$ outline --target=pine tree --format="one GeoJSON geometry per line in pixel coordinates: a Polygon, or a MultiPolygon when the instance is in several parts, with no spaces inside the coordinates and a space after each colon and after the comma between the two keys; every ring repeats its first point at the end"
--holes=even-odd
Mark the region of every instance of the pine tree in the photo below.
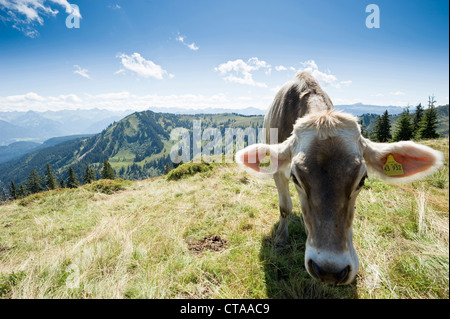
{"type": "Polygon", "coordinates": [[[18,190],[17,196],[18,198],[22,198],[26,196],[27,196],[27,192],[26,189],[23,184],[21,184],[18,190]]]}
{"type": "Polygon", "coordinates": [[[427,139],[432,139],[440,137],[440,135],[437,131],[438,125],[438,117],[437,112],[434,106],[435,103],[434,96],[430,96],[429,99],[429,107],[425,112],[422,119],[419,124],[419,130],[417,134],[418,138],[427,139]]]}
{"type": "Polygon", "coordinates": [[[396,130],[394,134],[393,139],[395,141],[403,141],[410,140],[413,136],[413,129],[411,121],[410,113],[409,112],[409,108],[406,108],[401,114],[396,124],[396,130]]]}
{"type": "Polygon", "coordinates": [[[56,189],[58,187],[56,179],[51,168],[50,164],[47,164],[46,171],[46,187],[50,190],[56,189]]]}
{"type": "Polygon", "coordinates": [[[71,188],[75,188],[79,187],[80,183],[76,174],[73,168],[70,165],[69,170],[69,175],[67,183],[67,187],[71,188]]]}
{"type": "Polygon", "coordinates": [[[31,194],[37,193],[41,191],[42,191],[42,179],[35,169],[32,169],[29,176],[27,177],[26,184],[26,190],[31,194]]]}
{"type": "MultiPolygon", "coordinates": [[[[125,168],[126,167],[122,166],[119,172],[119,177],[122,177],[123,178],[125,174],[125,168]]],[[[122,160],[125,161],[125,160],[126,159],[122,160]]]]}
{"type": "Polygon", "coordinates": [[[392,137],[390,131],[391,126],[390,123],[389,115],[387,109],[383,114],[382,116],[379,116],[375,125],[374,130],[373,136],[377,142],[388,142],[392,137]]]}
{"type": "Polygon", "coordinates": [[[115,174],[114,170],[109,162],[108,162],[106,158],[103,163],[103,166],[101,171],[101,175],[103,179],[115,179],[115,174]]]}
{"type": "Polygon", "coordinates": [[[11,181],[9,192],[10,194],[10,198],[14,199],[14,200],[18,198],[18,191],[14,182],[15,181],[11,181]]]}
{"type": "Polygon", "coordinates": [[[422,119],[424,114],[424,109],[420,102],[416,107],[416,111],[415,112],[412,127],[413,125],[413,134],[416,136],[418,133],[420,127],[420,123],[422,119]]]}
{"type": "Polygon", "coordinates": [[[91,168],[90,165],[87,165],[84,177],[83,176],[83,181],[87,184],[91,183],[96,180],[96,174],[94,170],[94,169],[91,168]]]}
{"type": "Polygon", "coordinates": [[[164,175],[168,174],[169,173],[171,169],[170,170],[170,166],[169,162],[167,162],[164,168],[164,175]]]}

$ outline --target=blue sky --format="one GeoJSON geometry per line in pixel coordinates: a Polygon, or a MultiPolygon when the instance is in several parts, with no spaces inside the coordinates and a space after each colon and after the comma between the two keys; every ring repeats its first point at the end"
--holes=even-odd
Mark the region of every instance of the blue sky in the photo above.
{"type": "Polygon", "coordinates": [[[336,105],[357,103],[404,106],[427,102],[428,96],[434,94],[439,105],[449,102],[449,1],[382,1],[334,0],[304,1],[223,1],[65,0],[0,0],[0,111],[25,110],[49,110],[87,108],[129,109],[144,110],[150,106],[195,108],[218,107],[238,109],[248,107],[267,108],[279,87],[301,70],[307,70],[315,75],[336,105]],[[380,28],[366,28],[366,5],[377,4],[380,11],[380,28]],[[70,14],[80,18],[80,28],[67,28],[66,20],[70,14]],[[79,11],[72,8],[69,3],[78,5],[79,11]]]}

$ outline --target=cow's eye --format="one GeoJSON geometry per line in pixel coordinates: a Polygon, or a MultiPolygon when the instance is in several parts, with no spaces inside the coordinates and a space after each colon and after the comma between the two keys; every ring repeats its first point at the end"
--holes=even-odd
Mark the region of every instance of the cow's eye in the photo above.
{"type": "Polygon", "coordinates": [[[362,179],[360,181],[358,185],[357,189],[360,189],[363,185],[364,187],[365,180],[367,177],[367,175],[368,174],[364,175],[362,179]]]}

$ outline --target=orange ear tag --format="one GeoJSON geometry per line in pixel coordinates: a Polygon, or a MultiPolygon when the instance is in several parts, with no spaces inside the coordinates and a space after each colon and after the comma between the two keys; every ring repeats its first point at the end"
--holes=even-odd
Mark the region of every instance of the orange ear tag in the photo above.
{"type": "Polygon", "coordinates": [[[383,170],[385,175],[388,176],[397,176],[404,175],[403,167],[401,163],[396,162],[393,156],[394,155],[388,155],[386,162],[383,166],[383,170]]]}
{"type": "Polygon", "coordinates": [[[259,168],[264,171],[271,171],[273,166],[272,165],[271,156],[270,158],[270,153],[267,152],[266,155],[266,157],[261,160],[259,164],[259,168]]]}

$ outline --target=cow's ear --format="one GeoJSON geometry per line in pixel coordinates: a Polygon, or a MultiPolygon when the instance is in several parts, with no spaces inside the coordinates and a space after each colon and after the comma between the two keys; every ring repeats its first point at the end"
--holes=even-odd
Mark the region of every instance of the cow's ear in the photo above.
{"type": "Polygon", "coordinates": [[[271,145],[267,144],[253,144],[237,152],[235,158],[237,163],[244,168],[252,172],[258,173],[260,175],[271,175],[285,168],[288,163],[289,165],[291,158],[291,154],[289,140],[283,143],[271,145]]]}
{"type": "Polygon", "coordinates": [[[363,152],[365,161],[369,171],[373,172],[379,177],[391,183],[400,183],[412,181],[429,175],[435,172],[438,168],[442,166],[444,157],[442,152],[437,151],[429,147],[409,141],[405,141],[392,143],[376,143],[367,139],[363,139],[363,152]]]}

